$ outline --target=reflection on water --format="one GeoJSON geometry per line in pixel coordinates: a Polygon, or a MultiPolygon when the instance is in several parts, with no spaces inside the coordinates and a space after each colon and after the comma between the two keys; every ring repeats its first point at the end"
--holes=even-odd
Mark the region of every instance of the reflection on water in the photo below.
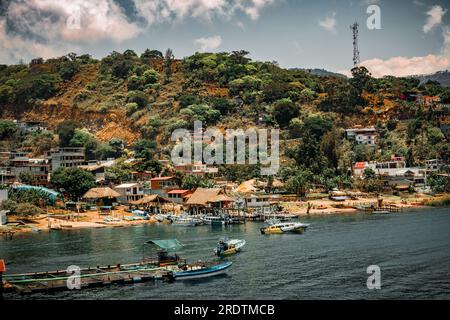
{"type": "Polygon", "coordinates": [[[219,238],[225,236],[247,240],[243,253],[228,258],[234,263],[227,275],[198,281],[167,283],[162,282],[137,284],[128,286],[114,286],[88,290],[26,296],[11,295],[6,298],[95,299],[321,299],[438,298],[450,298],[450,210],[445,208],[381,216],[355,215],[320,217],[313,217],[301,220],[311,224],[305,234],[261,235],[259,231],[261,224],[250,222],[246,224],[215,228],[209,226],[195,227],[177,227],[169,225],[146,225],[124,228],[111,228],[46,232],[15,236],[12,241],[0,240],[0,257],[6,260],[9,273],[63,269],[70,265],[88,266],[135,262],[142,258],[142,243],[150,239],[177,238],[185,247],[178,253],[191,261],[199,259],[214,259],[213,250],[219,238]],[[366,289],[366,267],[374,264],[381,266],[382,290],[373,291],[366,289]]]}

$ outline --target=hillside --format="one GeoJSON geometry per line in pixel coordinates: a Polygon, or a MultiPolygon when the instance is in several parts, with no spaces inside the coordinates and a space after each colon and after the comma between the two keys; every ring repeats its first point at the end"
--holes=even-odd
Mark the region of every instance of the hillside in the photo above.
{"type": "MultiPolygon", "coordinates": [[[[169,50],[165,55],[155,50],[147,50],[139,56],[130,49],[122,53],[114,52],[99,61],[87,55],[78,56],[73,54],[50,60],[35,59],[28,65],[0,66],[0,116],[2,120],[45,121],[57,135],[19,136],[3,129],[2,147],[12,149],[31,147],[37,155],[54,145],[87,146],[90,158],[103,158],[112,153],[111,141],[122,141],[128,150],[147,159],[169,156],[171,148],[170,135],[177,128],[192,129],[194,120],[201,120],[204,126],[234,129],[251,127],[280,128],[282,133],[282,166],[296,166],[318,173],[344,172],[354,161],[387,160],[393,155],[405,156],[411,165],[432,158],[449,159],[448,134],[442,125],[449,121],[446,112],[422,106],[401,96],[405,92],[419,92],[424,95],[441,96],[443,103],[450,99],[450,90],[433,83],[421,84],[417,79],[387,77],[380,79],[373,79],[364,67],[354,69],[350,79],[325,72],[320,75],[298,69],[290,70],[283,69],[272,63],[249,60],[245,51],[215,54],[209,53],[198,53],[177,61],[169,50]],[[377,147],[351,145],[345,138],[343,129],[358,126],[376,126],[379,132],[379,142],[377,147]],[[63,140],[61,123],[63,128],[72,127],[69,139],[63,140]]],[[[251,176],[253,171],[239,172],[226,168],[226,176],[241,175],[251,176]]]]}
{"type": "Polygon", "coordinates": [[[428,81],[435,81],[446,87],[450,87],[450,72],[447,70],[443,71],[440,71],[433,74],[413,76],[414,78],[419,79],[421,83],[425,83],[428,81]]]}

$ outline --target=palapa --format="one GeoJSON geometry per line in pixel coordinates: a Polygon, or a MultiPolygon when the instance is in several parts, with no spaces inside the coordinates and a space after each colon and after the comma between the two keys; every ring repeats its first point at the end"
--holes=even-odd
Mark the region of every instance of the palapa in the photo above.
{"type": "Polygon", "coordinates": [[[99,199],[108,198],[108,199],[120,197],[121,196],[119,193],[108,187],[103,187],[105,188],[93,188],[88,191],[84,194],[83,198],[88,199],[99,199]]]}
{"type": "Polygon", "coordinates": [[[165,198],[155,194],[153,195],[148,195],[138,200],[130,202],[130,204],[137,205],[158,204],[161,203],[166,203],[170,202],[169,200],[165,198]]]}

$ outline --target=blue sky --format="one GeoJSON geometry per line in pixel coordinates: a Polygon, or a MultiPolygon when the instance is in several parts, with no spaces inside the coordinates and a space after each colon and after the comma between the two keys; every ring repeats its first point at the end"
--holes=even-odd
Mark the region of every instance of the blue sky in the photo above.
{"type": "Polygon", "coordinates": [[[31,57],[41,56],[46,58],[71,52],[88,53],[99,59],[114,50],[121,52],[129,48],[141,54],[146,48],[164,50],[171,47],[178,59],[198,51],[218,52],[244,49],[249,51],[254,59],[266,61],[276,61],[284,67],[324,68],[333,71],[348,72],[352,65],[352,40],[349,25],[355,21],[361,23],[359,47],[362,61],[377,77],[387,74],[400,75],[426,73],[447,69],[450,63],[450,14],[448,1],[412,0],[336,0],[332,1],[280,0],[102,0],[95,1],[78,0],[6,0],[0,8],[0,63],[15,63],[22,59],[27,62],[31,57]],[[365,23],[369,16],[366,12],[369,5],[378,5],[381,13],[381,30],[369,30],[365,23]]]}

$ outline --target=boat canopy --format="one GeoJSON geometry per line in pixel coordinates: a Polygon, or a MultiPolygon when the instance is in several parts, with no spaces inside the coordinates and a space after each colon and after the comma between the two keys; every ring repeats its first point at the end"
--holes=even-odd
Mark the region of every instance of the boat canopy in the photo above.
{"type": "Polygon", "coordinates": [[[145,243],[148,244],[154,244],[161,248],[162,249],[169,251],[175,251],[180,249],[184,246],[176,239],[167,239],[163,240],[150,240],[145,243]]]}

